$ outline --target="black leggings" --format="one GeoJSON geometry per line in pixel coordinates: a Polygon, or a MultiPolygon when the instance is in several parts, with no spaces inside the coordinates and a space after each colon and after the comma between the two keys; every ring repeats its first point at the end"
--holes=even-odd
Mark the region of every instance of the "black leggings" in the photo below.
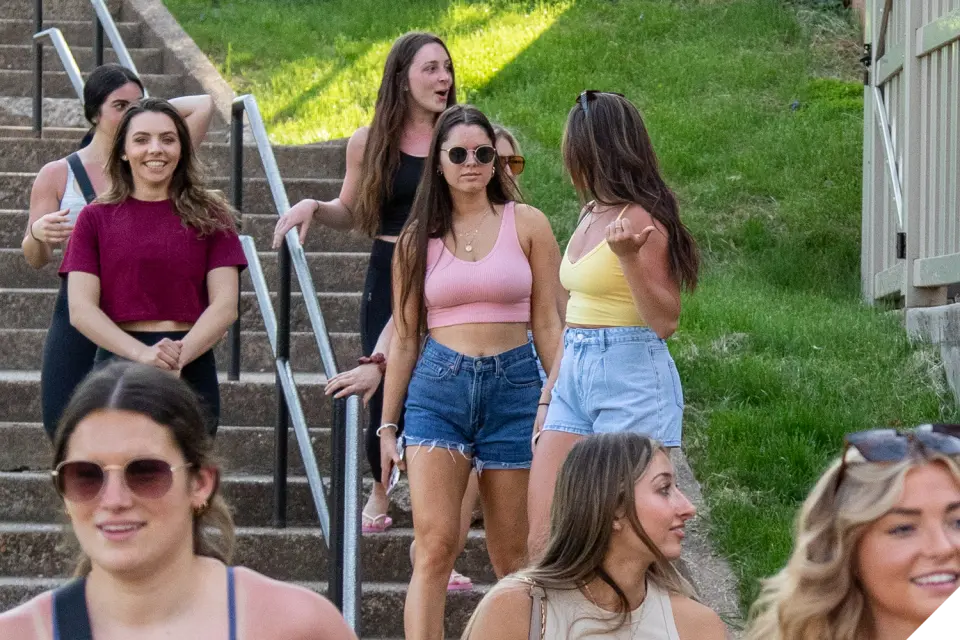
{"type": "MultiPolygon", "coordinates": [[[[381,332],[392,315],[391,267],[395,244],[377,239],[373,244],[361,302],[361,341],[364,355],[371,355],[381,332]]],[[[379,440],[375,432],[381,423],[383,403],[383,386],[382,383],[369,402],[368,409],[369,421],[365,435],[365,446],[368,461],[375,481],[379,483],[382,473],[379,440]]],[[[399,420],[401,431],[403,421],[399,420]]]]}
{"type": "MultiPolygon", "coordinates": [[[[219,422],[220,414],[220,398],[216,364],[214,353],[212,349],[202,354],[196,359],[182,369],[180,376],[197,394],[206,415],[208,434],[215,436],[219,422]]],[[[154,332],[138,332],[128,331],[127,333],[142,343],[151,346],[166,338],[173,340],[181,340],[188,333],[184,331],[154,332]]],[[[96,352],[95,361],[97,366],[120,357],[99,347],[96,352]]]]}
{"type": "Polygon", "coordinates": [[[41,397],[43,425],[48,436],[53,439],[60,419],[75,389],[92,369],[97,349],[96,345],[82,334],[70,324],[67,294],[67,281],[63,277],[56,301],[53,316],[46,337],[43,352],[41,376],[41,397]]]}

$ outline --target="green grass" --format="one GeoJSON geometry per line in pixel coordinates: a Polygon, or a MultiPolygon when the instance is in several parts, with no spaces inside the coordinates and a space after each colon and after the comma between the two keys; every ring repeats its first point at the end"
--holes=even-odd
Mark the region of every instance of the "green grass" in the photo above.
{"type": "Polygon", "coordinates": [[[173,11],[239,90],[255,92],[276,142],[305,142],[347,135],[369,120],[385,54],[396,35],[414,28],[434,30],[448,41],[457,67],[462,96],[517,132],[529,161],[522,181],[528,201],[547,212],[562,243],[569,237],[579,207],[560,166],[559,143],[566,114],[579,91],[587,87],[625,92],[643,111],[666,175],[680,197],[683,215],[705,252],[702,288],[685,298],[680,330],[671,342],[688,398],[686,445],[712,508],[712,535],[741,578],[741,600],[748,605],[756,594],[759,578],[776,572],[790,552],[793,514],[817,475],[840,449],[843,433],[880,424],[905,424],[960,417],[946,396],[941,366],[933,352],[909,345],[896,319],[861,304],[859,297],[862,90],[856,68],[857,36],[835,1],[813,0],[792,4],[771,0],[610,0],[472,1],[406,0],[392,3],[386,16],[379,1],[237,0],[214,7],[210,0],[165,0],[173,11]]]}

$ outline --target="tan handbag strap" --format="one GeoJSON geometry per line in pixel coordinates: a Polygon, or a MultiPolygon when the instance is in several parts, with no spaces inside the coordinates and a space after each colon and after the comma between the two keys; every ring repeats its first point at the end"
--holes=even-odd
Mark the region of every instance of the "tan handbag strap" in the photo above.
{"type": "Polygon", "coordinates": [[[546,609],[544,605],[546,594],[543,587],[535,583],[531,582],[530,589],[530,594],[532,603],[529,640],[545,640],[546,614],[546,609]]]}

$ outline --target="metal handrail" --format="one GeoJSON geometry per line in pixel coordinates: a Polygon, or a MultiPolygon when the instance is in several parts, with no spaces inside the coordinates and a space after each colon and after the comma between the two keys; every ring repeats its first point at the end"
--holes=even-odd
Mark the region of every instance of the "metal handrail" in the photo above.
{"type": "MultiPolygon", "coordinates": [[[[250,273],[276,362],[278,390],[278,417],[276,433],[275,500],[274,520],[277,526],[285,526],[287,460],[286,456],[287,424],[292,421],[327,546],[332,557],[328,596],[339,607],[351,628],[359,631],[360,593],[359,571],[360,505],[361,480],[359,470],[359,399],[356,395],[334,403],[334,418],[331,433],[333,462],[330,481],[330,500],[333,507],[328,509],[313,450],[289,361],[290,311],[290,267],[296,274],[325,373],[328,378],[338,373],[335,356],[318,301],[306,257],[295,229],[287,233],[278,255],[280,278],[278,297],[279,314],[274,317],[272,304],[253,241],[247,237],[243,240],[245,252],[252,267],[250,273]]],[[[277,213],[281,214],[289,209],[289,202],[256,100],[251,94],[234,98],[231,110],[231,152],[232,161],[231,192],[234,206],[242,211],[243,117],[245,112],[261,160],[277,213]]],[[[231,373],[239,373],[239,345],[240,329],[238,321],[231,330],[232,350],[231,373]]]]}
{"type": "Polygon", "coordinates": [[[54,27],[38,32],[33,35],[33,40],[37,42],[41,41],[43,37],[48,37],[56,50],[65,70],[81,104],[84,104],[83,91],[84,82],[74,56],[60,29],[54,27]]]}
{"type": "MultiPolygon", "coordinates": [[[[119,63],[130,70],[139,77],[139,73],[129,53],[110,12],[103,0],[90,0],[97,17],[97,29],[101,28],[111,44],[117,56],[119,63]]],[[[102,64],[103,48],[102,38],[97,38],[95,54],[98,66],[102,64]]],[[[146,90],[144,90],[144,97],[148,97],[146,90]]]]}

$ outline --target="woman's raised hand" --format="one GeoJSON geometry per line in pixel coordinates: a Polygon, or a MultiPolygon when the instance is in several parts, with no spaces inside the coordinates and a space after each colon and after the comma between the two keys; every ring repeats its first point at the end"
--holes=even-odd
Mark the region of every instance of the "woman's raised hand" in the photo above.
{"type": "Polygon", "coordinates": [[[74,226],[68,217],[69,209],[60,209],[62,210],[47,214],[34,221],[30,229],[30,233],[35,239],[50,245],[55,245],[65,242],[70,236],[73,230],[74,226]]]}
{"type": "Polygon", "coordinates": [[[302,245],[305,241],[307,232],[313,219],[313,215],[319,210],[320,204],[317,200],[305,199],[296,204],[288,211],[281,216],[276,226],[273,241],[273,248],[278,249],[281,245],[286,234],[294,227],[299,227],[299,239],[302,245]]]}
{"type": "Polygon", "coordinates": [[[639,233],[634,233],[631,220],[620,218],[609,224],[605,231],[606,242],[617,256],[623,257],[635,254],[641,249],[655,228],[654,226],[647,226],[639,233]]]}

